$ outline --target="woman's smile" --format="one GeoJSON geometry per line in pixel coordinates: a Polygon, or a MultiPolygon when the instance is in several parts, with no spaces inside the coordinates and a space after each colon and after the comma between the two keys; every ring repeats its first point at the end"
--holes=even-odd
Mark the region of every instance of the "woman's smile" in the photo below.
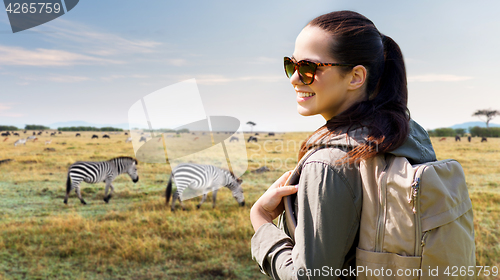
{"type": "Polygon", "coordinates": [[[308,92],[300,91],[296,91],[297,95],[297,102],[303,102],[310,99],[316,95],[314,92],[308,92]]]}

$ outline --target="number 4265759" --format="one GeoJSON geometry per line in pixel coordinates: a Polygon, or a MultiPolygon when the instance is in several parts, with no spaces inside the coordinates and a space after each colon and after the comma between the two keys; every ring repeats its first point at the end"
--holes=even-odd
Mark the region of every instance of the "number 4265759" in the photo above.
{"type": "Polygon", "coordinates": [[[24,13],[22,14],[30,13],[34,14],[35,13],[59,13],[61,10],[61,5],[58,3],[21,3],[23,4],[17,3],[9,3],[9,4],[5,10],[9,13],[24,13]]]}

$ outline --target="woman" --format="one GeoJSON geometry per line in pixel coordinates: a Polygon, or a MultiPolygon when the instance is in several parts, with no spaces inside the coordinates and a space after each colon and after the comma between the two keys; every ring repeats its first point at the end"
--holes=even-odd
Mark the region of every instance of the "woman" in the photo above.
{"type": "Polygon", "coordinates": [[[293,56],[284,60],[286,73],[296,92],[299,114],[306,116],[319,114],[325,118],[326,124],[320,128],[305,141],[299,153],[299,160],[309,150],[324,146],[329,146],[317,151],[308,158],[303,166],[299,185],[282,187],[291,172],[284,173],[253,206],[250,215],[255,234],[252,239],[252,254],[263,272],[276,279],[308,279],[320,276],[333,276],[336,270],[355,267],[355,252],[359,227],[362,201],[362,186],[358,167],[360,161],[382,153],[389,153],[407,158],[414,164],[437,160],[428,136],[421,127],[410,119],[407,103],[406,73],[402,54],[397,44],[390,38],[380,33],[369,19],[353,11],[340,11],[323,15],[311,21],[297,37],[293,56]],[[294,240],[271,222],[283,212],[282,197],[297,193],[297,224],[294,240]]]}

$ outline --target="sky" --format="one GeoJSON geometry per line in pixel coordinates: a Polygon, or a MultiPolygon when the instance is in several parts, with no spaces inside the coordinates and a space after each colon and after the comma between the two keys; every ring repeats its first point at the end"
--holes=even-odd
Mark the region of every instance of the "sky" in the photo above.
{"type": "MultiPolygon", "coordinates": [[[[195,79],[206,116],[229,116],[239,119],[243,127],[249,121],[256,123],[253,131],[313,131],[326,122],[321,116],[304,117],[298,114],[295,93],[283,70],[283,57],[293,54],[295,39],[303,27],[316,16],[336,10],[353,10],[371,19],[380,31],[398,42],[404,56],[408,75],[409,107],[412,118],[429,130],[480,119],[471,116],[476,109],[500,109],[500,96],[497,84],[500,76],[500,22],[498,1],[267,1],[173,1],[83,0],[69,12],[45,24],[13,34],[6,12],[0,10],[0,125],[15,125],[22,128],[27,124],[49,125],[58,122],[81,121],[97,124],[128,124],[128,112],[132,105],[151,93],[183,81],[195,79]]],[[[193,108],[179,108],[188,112],[193,108]]]]}

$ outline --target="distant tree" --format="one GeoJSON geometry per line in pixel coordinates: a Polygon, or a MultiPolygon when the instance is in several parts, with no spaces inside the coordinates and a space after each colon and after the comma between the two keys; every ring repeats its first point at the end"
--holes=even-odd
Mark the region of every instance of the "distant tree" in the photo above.
{"type": "Polygon", "coordinates": [[[456,135],[456,133],[454,129],[450,128],[439,128],[432,130],[428,131],[429,136],[436,137],[452,137],[456,135]]]}
{"type": "Polygon", "coordinates": [[[12,126],[0,125],[0,131],[14,131],[18,130],[18,128],[14,126],[12,126]]]}
{"type": "Polygon", "coordinates": [[[466,133],[466,129],[462,128],[459,128],[455,129],[455,134],[458,135],[464,135],[466,133]]]}
{"type": "Polygon", "coordinates": [[[26,125],[25,128],[25,130],[50,130],[50,128],[42,125],[26,125]]]}
{"type": "Polygon", "coordinates": [[[251,126],[251,132],[253,132],[253,127],[257,124],[251,121],[248,122],[246,124],[251,126]]]}
{"type": "Polygon", "coordinates": [[[476,116],[486,122],[486,127],[489,128],[489,123],[495,116],[500,115],[500,111],[496,110],[489,109],[485,109],[483,110],[478,110],[471,116],[476,116]],[[481,118],[482,117],[486,118],[485,119],[485,120],[481,118]]]}

